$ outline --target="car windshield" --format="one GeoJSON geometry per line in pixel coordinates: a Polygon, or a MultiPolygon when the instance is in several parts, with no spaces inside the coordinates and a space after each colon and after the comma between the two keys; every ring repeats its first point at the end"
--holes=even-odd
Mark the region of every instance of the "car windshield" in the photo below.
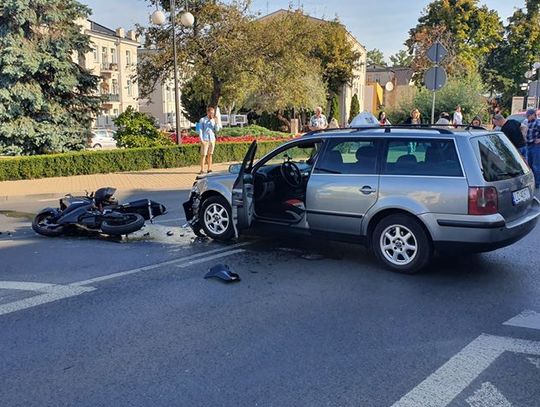
{"type": "Polygon", "coordinates": [[[521,156],[509,140],[496,134],[491,134],[477,137],[472,139],[477,154],[477,158],[480,162],[483,176],[486,182],[493,182],[516,177],[524,174],[528,172],[528,168],[521,156]]]}

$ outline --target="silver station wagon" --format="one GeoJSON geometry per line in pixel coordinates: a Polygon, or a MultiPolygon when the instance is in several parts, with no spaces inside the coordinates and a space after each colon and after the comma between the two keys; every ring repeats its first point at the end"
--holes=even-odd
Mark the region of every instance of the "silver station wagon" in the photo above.
{"type": "Polygon", "coordinates": [[[302,232],[330,239],[357,242],[371,248],[381,263],[392,270],[405,273],[414,273],[428,264],[436,251],[489,251],[512,244],[527,235],[536,225],[540,212],[540,203],[534,196],[534,175],[511,143],[501,132],[465,129],[384,127],[380,128],[352,128],[313,132],[282,145],[254,163],[257,143],[251,145],[241,165],[231,166],[229,173],[198,176],[184,207],[188,221],[195,232],[221,241],[236,238],[249,228],[277,227],[286,233],[302,232]]]}

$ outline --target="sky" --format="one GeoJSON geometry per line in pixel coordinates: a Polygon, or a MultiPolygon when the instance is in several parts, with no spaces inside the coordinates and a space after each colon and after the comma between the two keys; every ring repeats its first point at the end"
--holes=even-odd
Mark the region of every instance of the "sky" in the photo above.
{"type": "MultiPolygon", "coordinates": [[[[403,44],[410,28],[414,27],[422,11],[430,0],[336,0],[318,1],[276,0],[272,1],[262,0],[253,0],[251,9],[255,13],[267,14],[282,8],[287,9],[291,1],[294,6],[301,5],[306,13],[315,17],[330,19],[337,17],[356,38],[369,50],[375,48],[382,50],[387,60],[392,55],[404,48],[403,44]]],[[[91,19],[107,27],[114,29],[121,27],[128,29],[133,28],[135,24],[147,25],[149,16],[154,10],[146,0],[79,0],[91,8],[93,12],[91,19]]],[[[524,0],[483,0],[479,2],[497,11],[505,23],[508,17],[512,15],[514,8],[524,7],[524,0]]]]}

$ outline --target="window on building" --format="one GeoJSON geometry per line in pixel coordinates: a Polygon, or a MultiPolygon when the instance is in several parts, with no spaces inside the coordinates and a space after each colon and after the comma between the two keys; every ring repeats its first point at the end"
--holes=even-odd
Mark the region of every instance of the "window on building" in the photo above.
{"type": "Polygon", "coordinates": [[[131,53],[128,49],[126,52],[126,65],[131,65],[132,61],[131,60],[131,53]]]}
{"type": "Polygon", "coordinates": [[[102,47],[102,62],[103,64],[107,63],[108,59],[108,49],[106,47],[102,47]]]}
{"type": "Polygon", "coordinates": [[[118,81],[117,79],[112,79],[112,93],[116,95],[118,95],[119,94],[118,81]]]}
{"type": "Polygon", "coordinates": [[[127,86],[128,96],[132,97],[132,84],[131,80],[127,80],[127,86]]]}
{"type": "Polygon", "coordinates": [[[99,55],[98,50],[95,46],[92,50],[93,50],[93,53],[94,63],[98,63],[99,61],[99,55]]]}
{"type": "Polygon", "coordinates": [[[118,109],[114,109],[113,112],[113,113],[116,118],[119,114],[119,110],[118,109]]]}
{"type": "Polygon", "coordinates": [[[116,53],[116,49],[115,48],[111,48],[110,50],[111,56],[111,63],[115,64],[116,63],[117,63],[116,53]]]}

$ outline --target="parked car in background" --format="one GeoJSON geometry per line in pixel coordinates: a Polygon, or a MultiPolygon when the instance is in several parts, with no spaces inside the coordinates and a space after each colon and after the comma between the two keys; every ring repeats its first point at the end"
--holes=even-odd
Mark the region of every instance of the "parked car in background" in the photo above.
{"type": "Polygon", "coordinates": [[[535,226],[540,215],[540,203],[534,196],[534,176],[512,143],[502,133],[492,131],[437,128],[406,128],[377,126],[314,132],[286,143],[255,162],[256,142],[252,144],[241,165],[231,166],[229,173],[198,176],[188,200],[184,205],[187,220],[195,232],[220,240],[233,239],[250,229],[277,230],[287,235],[294,232],[318,235],[326,239],[345,240],[364,244],[371,249],[381,263],[392,270],[405,273],[414,273],[429,263],[435,251],[489,251],[512,244],[527,235],[535,226]]]}
{"type": "MultiPolygon", "coordinates": [[[[507,120],[514,120],[520,122],[520,123],[526,120],[526,111],[522,111],[511,115],[507,117],[507,120]]],[[[540,109],[538,110],[537,111],[537,116],[540,117],[540,109]]]]}
{"type": "Polygon", "coordinates": [[[117,146],[115,137],[115,132],[110,129],[92,129],[92,137],[88,146],[93,149],[112,148],[116,148],[117,146]]]}

